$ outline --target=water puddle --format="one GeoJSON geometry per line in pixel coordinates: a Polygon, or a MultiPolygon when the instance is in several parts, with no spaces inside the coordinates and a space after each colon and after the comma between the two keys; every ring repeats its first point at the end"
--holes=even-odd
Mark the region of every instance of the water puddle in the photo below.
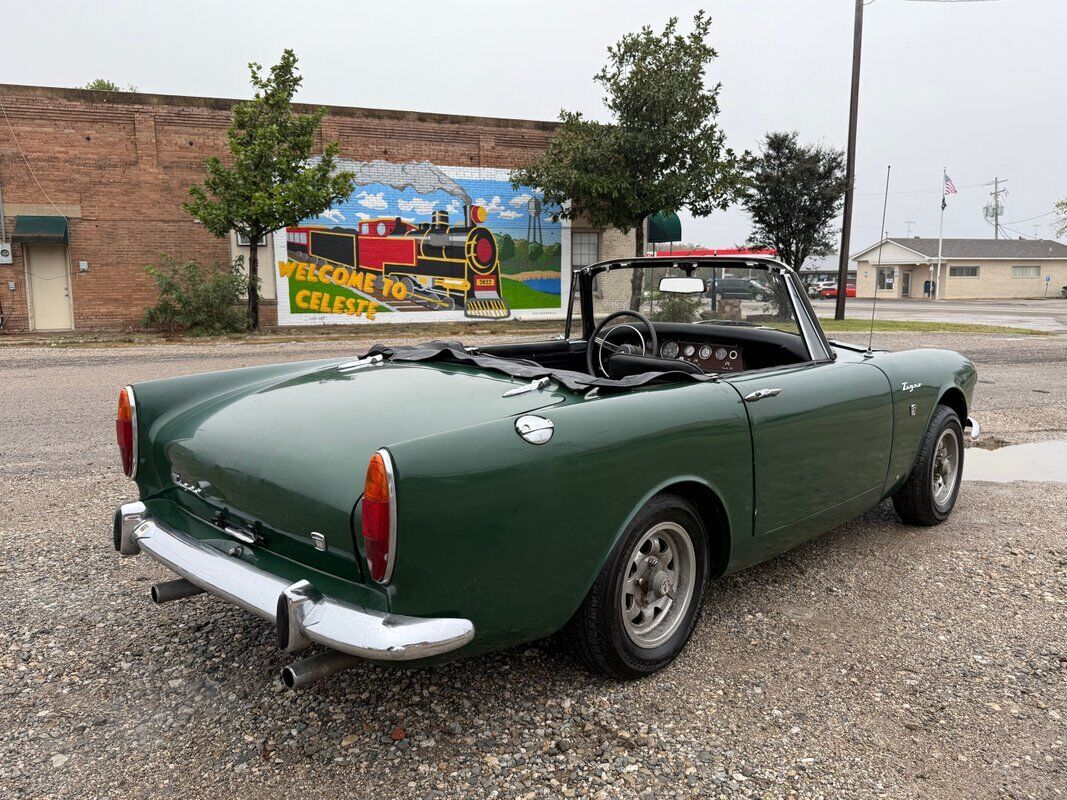
{"type": "Polygon", "coordinates": [[[1000,445],[992,449],[973,447],[967,449],[964,461],[964,479],[998,482],[1031,481],[1067,483],[1067,440],[1048,441],[1010,445],[1000,445]]]}

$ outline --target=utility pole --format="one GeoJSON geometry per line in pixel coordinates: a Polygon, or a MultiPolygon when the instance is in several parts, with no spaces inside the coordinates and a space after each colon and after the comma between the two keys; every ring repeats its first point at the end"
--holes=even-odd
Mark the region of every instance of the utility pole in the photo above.
{"type": "Polygon", "coordinates": [[[985,184],[987,186],[993,185],[993,190],[990,194],[993,200],[992,207],[987,209],[987,218],[992,215],[994,227],[994,239],[999,239],[999,220],[1002,209],[1000,202],[1000,196],[1007,193],[1007,189],[1000,188],[1002,183],[1006,183],[1006,181],[1001,181],[996,176],[993,182],[985,184]]]}
{"type": "Polygon", "coordinates": [[[846,293],[855,179],[855,162],[860,76],[863,12],[864,0],[856,0],[855,12],[850,106],[846,162],[846,184],[844,202],[835,311],[835,320],[844,320],[845,314],[846,293]]]}

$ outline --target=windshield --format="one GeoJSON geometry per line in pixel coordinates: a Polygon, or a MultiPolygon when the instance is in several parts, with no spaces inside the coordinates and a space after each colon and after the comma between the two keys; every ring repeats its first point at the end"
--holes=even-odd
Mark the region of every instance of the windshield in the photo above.
{"type": "MultiPolygon", "coordinates": [[[[611,314],[623,310],[636,310],[654,322],[693,323],[712,325],[764,327],[801,335],[784,274],[761,266],[731,265],[720,267],[691,267],[686,271],[675,265],[656,266],[639,264],[624,266],[595,275],[593,285],[594,324],[611,314]],[[661,282],[664,277],[699,277],[704,291],[680,293],[661,290],[661,282]]],[[[572,331],[581,332],[581,303],[575,294],[572,331]]],[[[575,293],[579,291],[579,281],[575,281],[575,293]]]]}

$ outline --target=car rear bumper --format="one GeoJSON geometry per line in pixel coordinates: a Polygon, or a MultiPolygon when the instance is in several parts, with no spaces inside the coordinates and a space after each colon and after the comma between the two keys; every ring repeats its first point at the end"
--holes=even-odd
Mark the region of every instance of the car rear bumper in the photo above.
{"type": "Polygon", "coordinates": [[[322,594],[306,579],[293,583],[206,544],[153,518],[141,502],[122,505],[115,513],[114,548],[124,555],[146,554],[196,586],[276,624],[280,647],[289,652],[300,650],[314,642],[357,657],[383,661],[407,661],[439,655],[460,648],[474,638],[474,624],[466,619],[409,617],[367,609],[322,594]]]}

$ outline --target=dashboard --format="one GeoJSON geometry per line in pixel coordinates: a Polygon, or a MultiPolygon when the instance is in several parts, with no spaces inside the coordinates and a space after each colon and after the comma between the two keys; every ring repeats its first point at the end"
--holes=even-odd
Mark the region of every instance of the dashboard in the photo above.
{"type": "Polygon", "coordinates": [[[735,344],[718,344],[706,342],[666,339],[660,346],[659,356],[664,359],[681,360],[694,364],[705,372],[739,372],[744,370],[743,348],[735,344]]]}

